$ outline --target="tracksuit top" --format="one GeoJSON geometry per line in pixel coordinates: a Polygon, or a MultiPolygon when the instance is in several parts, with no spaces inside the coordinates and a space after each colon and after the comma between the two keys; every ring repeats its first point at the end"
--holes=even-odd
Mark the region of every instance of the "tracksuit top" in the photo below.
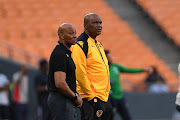
{"type": "Polygon", "coordinates": [[[122,88],[120,82],[120,72],[129,73],[139,73],[145,71],[142,69],[127,68],[122,66],[118,64],[111,64],[109,67],[110,72],[111,88],[111,97],[114,99],[121,99],[123,97],[123,93],[122,88]]]}
{"type": "Polygon", "coordinates": [[[102,44],[98,41],[90,37],[84,32],[77,38],[77,44],[73,45],[71,49],[72,51],[72,57],[76,66],[76,76],[77,90],[80,94],[82,98],[86,98],[89,100],[94,99],[92,98],[97,97],[103,101],[107,102],[109,96],[110,86],[110,79],[109,70],[108,61],[105,54],[102,44]]]}

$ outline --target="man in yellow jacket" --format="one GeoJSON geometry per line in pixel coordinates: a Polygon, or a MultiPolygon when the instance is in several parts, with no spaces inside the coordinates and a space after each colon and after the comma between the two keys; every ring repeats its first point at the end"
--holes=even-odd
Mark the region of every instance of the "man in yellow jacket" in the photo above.
{"type": "Polygon", "coordinates": [[[109,100],[110,82],[109,70],[108,61],[105,54],[102,44],[97,40],[96,39],[97,36],[101,34],[102,28],[102,21],[99,15],[98,15],[94,13],[90,13],[85,16],[84,21],[84,31],[77,39],[77,44],[73,45],[71,51],[72,49],[72,57],[76,66],[77,91],[78,91],[83,99],[83,104],[81,110],[81,119],[84,120],[108,120],[111,118],[109,118],[111,114],[111,104],[109,100]]]}

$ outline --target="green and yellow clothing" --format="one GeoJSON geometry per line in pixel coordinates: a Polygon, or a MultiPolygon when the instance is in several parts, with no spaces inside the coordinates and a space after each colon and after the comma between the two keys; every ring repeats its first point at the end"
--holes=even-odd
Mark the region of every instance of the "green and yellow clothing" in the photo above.
{"type": "Polygon", "coordinates": [[[76,66],[76,74],[77,86],[77,90],[80,94],[82,98],[86,98],[89,100],[94,99],[92,98],[97,97],[102,100],[106,102],[108,100],[110,88],[110,79],[109,70],[108,61],[105,54],[104,50],[100,42],[90,37],[84,32],[79,36],[77,40],[77,44],[73,45],[71,49],[72,51],[72,57],[76,66]]]}
{"type": "Polygon", "coordinates": [[[115,99],[121,99],[123,96],[122,88],[120,82],[120,78],[119,80],[120,76],[120,72],[129,73],[137,73],[144,72],[144,70],[142,69],[137,69],[127,68],[122,66],[118,64],[111,64],[109,67],[110,72],[111,86],[111,97],[115,99]]]}

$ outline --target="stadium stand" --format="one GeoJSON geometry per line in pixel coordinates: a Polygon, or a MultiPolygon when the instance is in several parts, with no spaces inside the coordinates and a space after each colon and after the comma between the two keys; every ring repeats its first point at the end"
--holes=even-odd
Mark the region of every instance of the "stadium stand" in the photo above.
{"type": "MultiPolygon", "coordinates": [[[[46,57],[44,58],[49,59],[50,54],[56,44],[58,39],[57,34],[57,29],[61,23],[65,22],[70,23],[74,25],[77,31],[77,37],[83,30],[83,20],[84,16],[88,13],[96,13],[100,15],[103,21],[103,30],[102,34],[97,39],[101,41],[104,47],[111,50],[115,62],[124,65],[128,67],[147,67],[152,65],[156,65],[160,73],[165,79],[169,86],[172,91],[177,91],[178,87],[178,79],[176,74],[160,59],[146,46],[130,28],[127,22],[123,21],[120,17],[116,15],[112,9],[108,7],[107,3],[101,0],[88,0],[84,1],[74,0],[50,0],[52,1],[46,0],[25,0],[27,1],[19,0],[8,1],[4,0],[0,0],[0,40],[9,45],[8,50],[3,50],[2,55],[6,56],[10,54],[8,52],[12,47],[19,48],[27,53],[32,54],[30,57],[35,56],[46,57]],[[96,4],[92,3],[95,2],[96,4]]],[[[122,82],[129,81],[127,82],[132,84],[127,86],[123,84],[124,89],[129,90],[134,90],[134,87],[143,83],[146,76],[146,74],[140,74],[138,75],[122,75],[122,82]]],[[[13,50],[13,56],[18,55],[20,54],[15,52],[18,50],[13,50]]],[[[18,56],[14,58],[19,60],[24,59],[18,56]]],[[[139,85],[138,90],[143,90],[141,88],[139,85]]],[[[0,45],[0,51],[2,46],[0,45]]],[[[33,61],[34,66],[36,65],[33,61]]]]}
{"type": "Polygon", "coordinates": [[[160,0],[136,0],[137,3],[153,18],[156,22],[156,23],[160,25],[160,26],[171,39],[179,46],[180,46],[180,33],[179,35],[180,27],[179,21],[180,19],[180,10],[179,5],[180,7],[180,1],[178,0],[173,0],[173,2],[170,0],[163,0],[163,2],[160,0]]]}

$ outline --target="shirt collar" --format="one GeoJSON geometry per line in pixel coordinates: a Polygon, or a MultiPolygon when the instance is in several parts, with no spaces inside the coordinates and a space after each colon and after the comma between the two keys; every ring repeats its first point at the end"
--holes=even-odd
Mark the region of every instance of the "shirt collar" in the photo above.
{"type": "Polygon", "coordinates": [[[87,35],[90,39],[96,43],[99,41],[95,39],[94,39],[88,35],[84,32],[83,35],[84,33],[87,38],[87,35]]]}
{"type": "Polygon", "coordinates": [[[65,47],[64,44],[63,44],[59,41],[58,40],[58,45],[62,46],[63,50],[64,49],[67,54],[71,55],[72,52],[65,47]]]}

